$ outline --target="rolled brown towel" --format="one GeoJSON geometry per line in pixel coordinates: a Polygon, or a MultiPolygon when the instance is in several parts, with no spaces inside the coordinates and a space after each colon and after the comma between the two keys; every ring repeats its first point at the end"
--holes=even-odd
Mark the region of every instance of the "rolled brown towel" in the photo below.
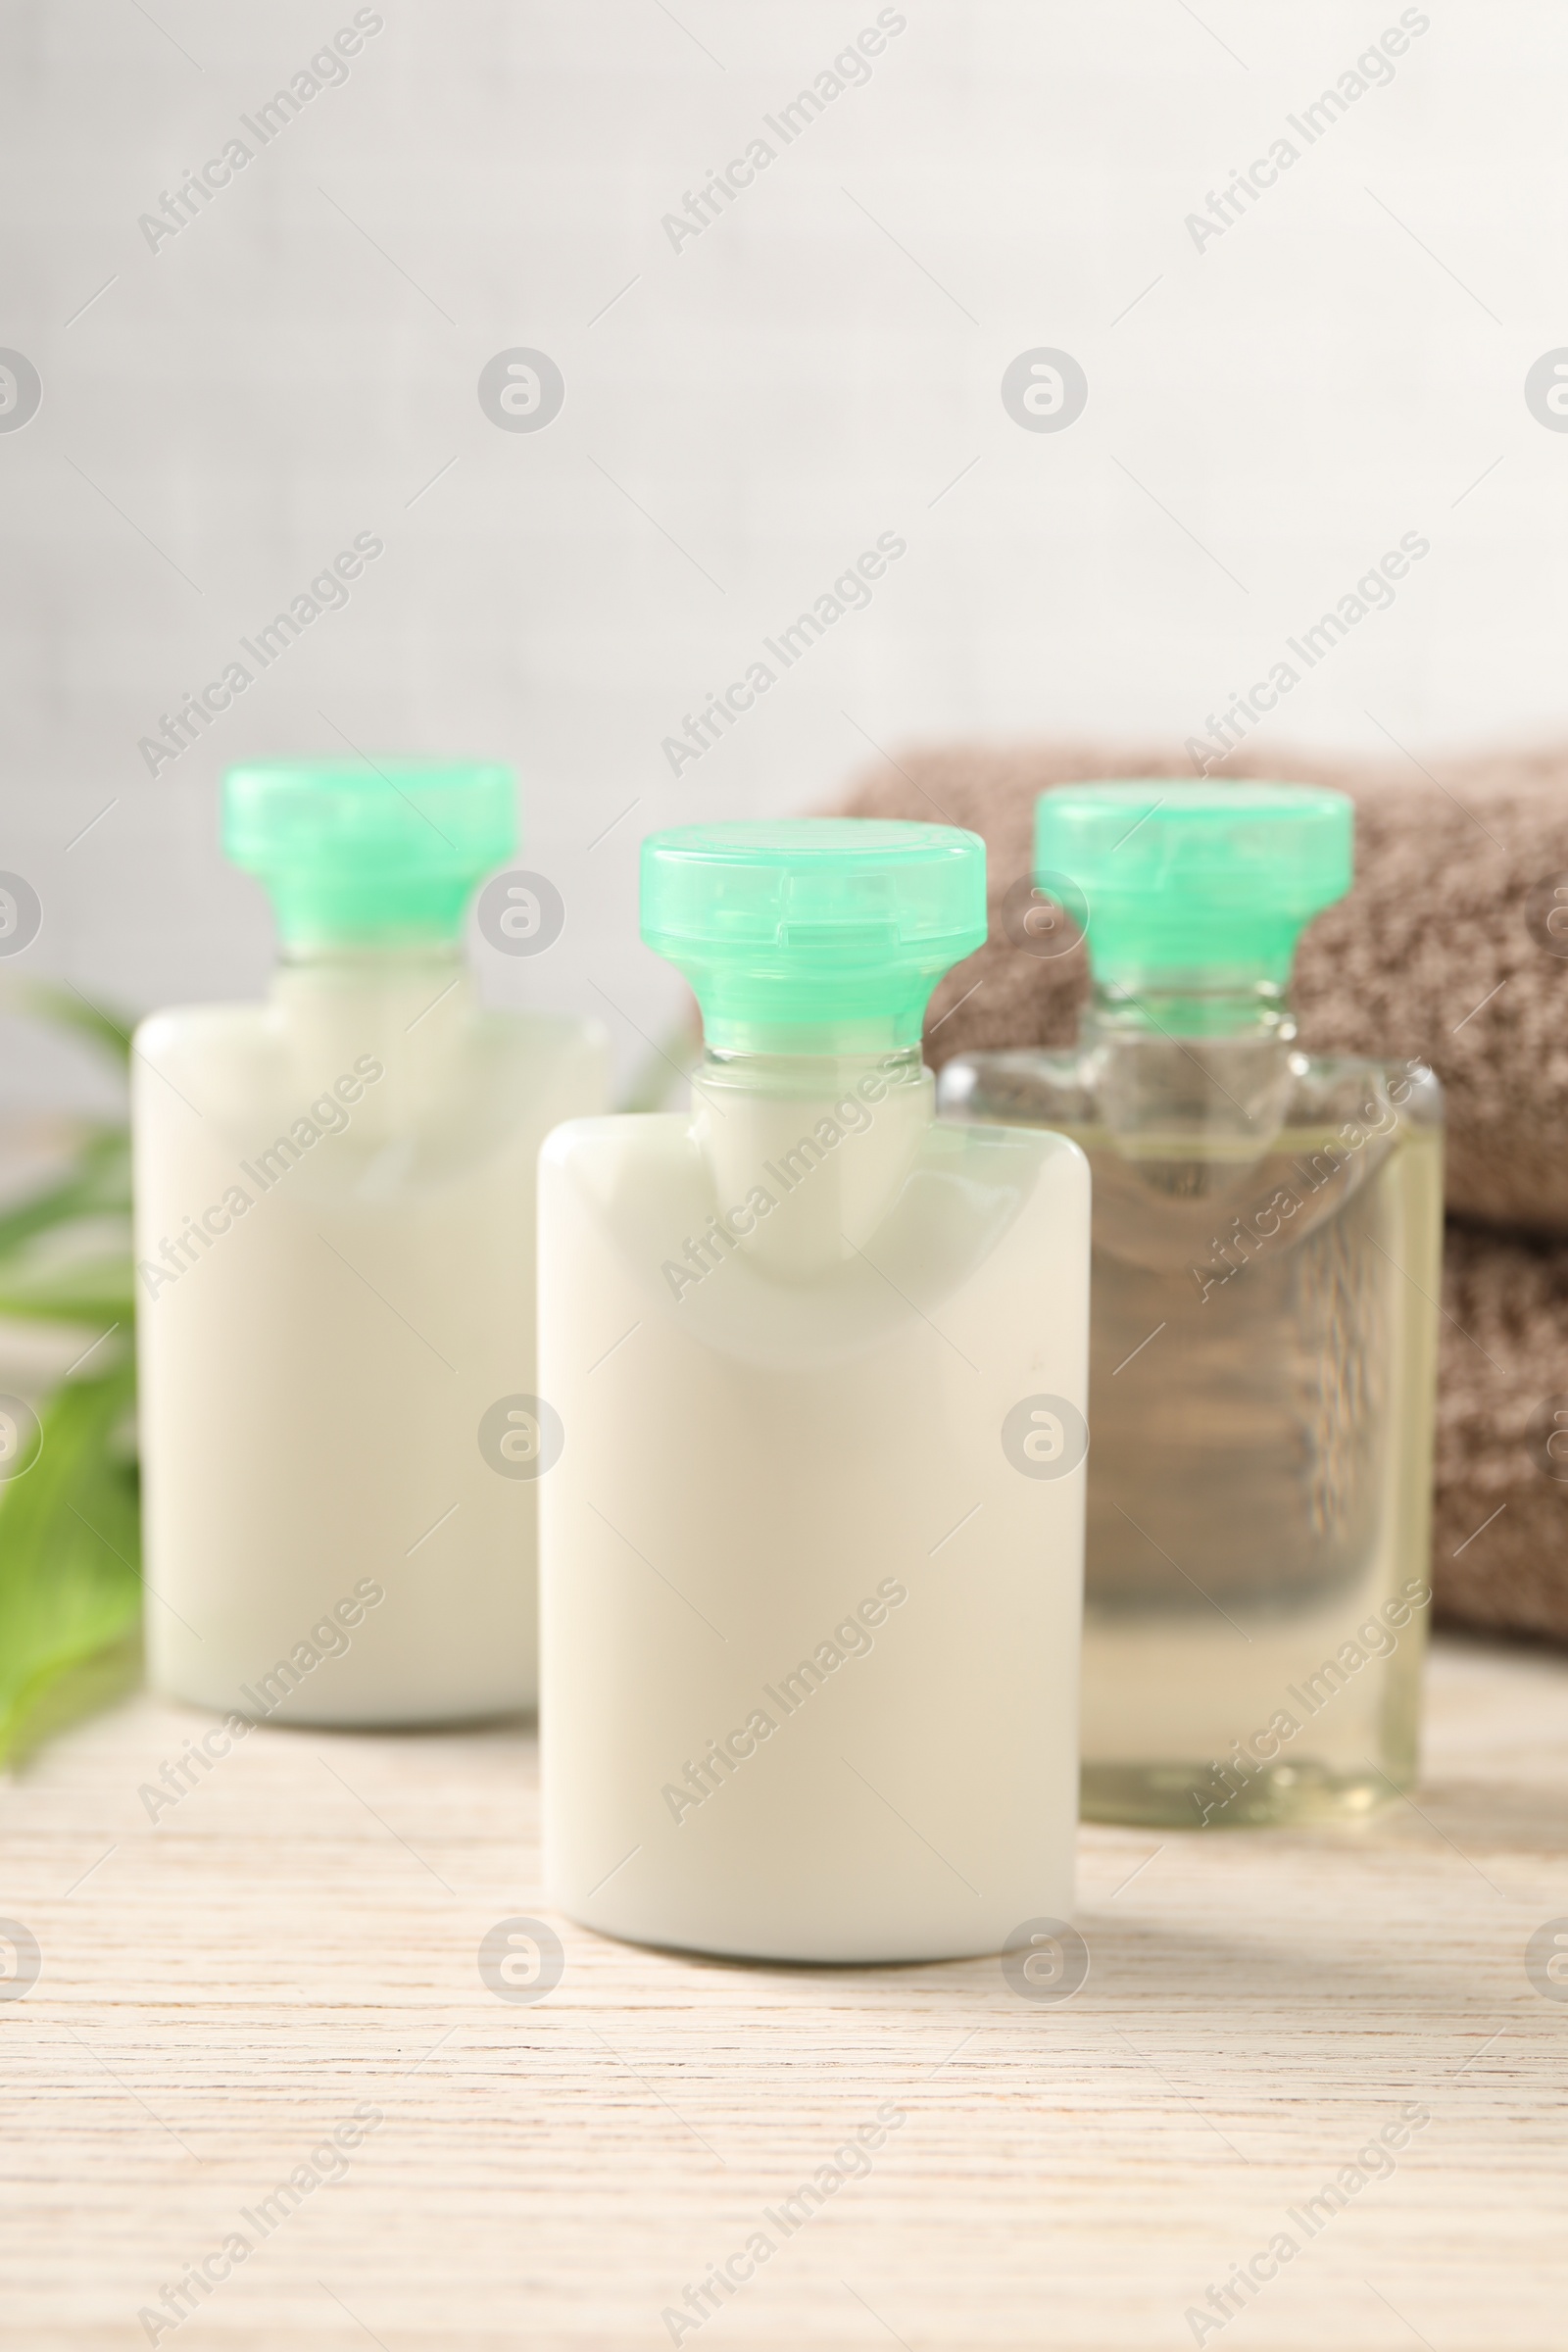
{"type": "MultiPolygon", "coordinates": [[[[1212,772],[1333,784],[1357,801],[1356,885],[1348,899],[1317,919],[1301,941],[1295,989],[1304,1050],[1423,1058],[1448,1089],[1447,1206],[1456,1213],[1489,1222],[1568,1234],[1568,750],[1396,768],[1291,753],[1237,755],[1212,772]],[[1562,875],[1560,955],[1551,952],[1552,881],[1562,875]]],[[[1002,925],[1006,893],[1031,870],[1034,799],[1051,784],[1099,776],[1193,778],[1192,760],[1172,749],[1057,743],[1007,749],[963,745],[903,752],[854,786],[843,812],[953,821],[982,833],[989,847],[992,930],[988,944],[945,980],[932,1003],[927,1047],[934,1065],[962,1051],[1070,1042],[1088,980],[1083,949],[1046,959],[1012,946],[1002,925]]]]}
{"type": "Polygon", "coordinates": [[[1476,1628],[1568,1639],[1568,1244],[1450,1222],[1446,1240],[1433,1549],[1435,1604],[1443,1618],[1476,1628]]]}

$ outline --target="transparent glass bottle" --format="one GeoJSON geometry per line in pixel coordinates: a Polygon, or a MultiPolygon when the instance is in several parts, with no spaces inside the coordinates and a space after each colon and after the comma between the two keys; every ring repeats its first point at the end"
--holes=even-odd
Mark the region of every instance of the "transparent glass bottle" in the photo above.
{"type": "MultiPolygon", "coordinates": [[[[1175,1827],[1315,1820],[1363,1814],[1415,1777],[1427,1580],[1442,1197],[1442,1089],[1424,1065],[1299,1053],[1287,992],[1294,943],[1307,920],[1349,889],[1352,808],[1343,796],[1292,786],[1066,786],[1040,801],[1035,888],[1087,932],[1096,983],[1075,1051],[976,1054],[948,1063],[938,1093],[946,1117],[1048,1126],[1073,1137],[1089,1156],[1094,1180],[1082,1804],[1086,1818],[1175,1827]]],[[[1040,935],[1055,953],[1071,931],[1054,919],[1040,935]]]]}

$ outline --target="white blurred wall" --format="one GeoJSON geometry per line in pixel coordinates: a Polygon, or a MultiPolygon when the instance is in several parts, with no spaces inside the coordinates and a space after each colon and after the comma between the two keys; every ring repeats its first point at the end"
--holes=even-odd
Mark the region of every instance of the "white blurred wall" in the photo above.
{"type": "MultiPolygon", "coordinates": [[[[451,9],[376,0],[381,28],[187,226],[151,249],[138,220],[356,18],[352,4],[15,0],[5,20],[0,176],[7,225],[0,338],[40,371],[41,409],[0,441],[5,678],[0,859],[41,895],[43,932],[1,973],[54,972],[128,1005],[258,990],[270,953],[265,904],[215,849],[216,778],[242,756],[345,747],[504,755],[524,780],[527,856],[565,895],[567,932],[546,957],[485,960],[495,998],[606,1005],[629,1068],[679,988],[635,941],[635,846],[653,824],[807,806],[885,746],[920,736],[1083,730],[1188,737],[1409,531],[1431,553],[1281,705],[1276,740],[1413,751],[1559,731],[1567,438],[1528,413],[1525,371],[1568,336],[1561,126],[1568,90],[1568,21],[1545,0],[1495,8],[1211,0],[900,0],[882,54],[787,147],[763,125],[880,15],[872,0],[463,0],[451,9]],[[885,531],[907,543],[866,609],[849,613],[706,757],[672,776],[662,741],[885,531]],[[150,774],[137,743],[362,531],[385,554],[176,760],[150,774]],[[1021,430],[998,391],[1008,361],[1037,345],[1067,350],[1088,375],[1087,410],[1063,432],[1021,430]],[[480,368],[514,345],[544,350],[564,375],[565,406],[542,432],[501,431],[479,408],[480,368]],[[1427,27],[1313,145],[1287,126],[1402,17],[1427,27]],[[722,216],[674,250],[662,217],[760,134],[778,153],[722,216]],[[1198,251],[1185,219],[1284,134],[1301,153],[1243,217],[1198,251]]],[[[11,1098],[61,1082],[11,1035],[11,1098]]]]}

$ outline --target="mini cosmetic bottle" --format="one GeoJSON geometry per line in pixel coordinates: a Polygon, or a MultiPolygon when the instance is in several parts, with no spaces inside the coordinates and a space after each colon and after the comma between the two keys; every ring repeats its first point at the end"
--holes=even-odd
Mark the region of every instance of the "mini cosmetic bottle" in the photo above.
{"type": "Polygon", "coordinates": [[[984,845],[951,827],[849,820],[688,826],[643,844],[642,936],[691,981],[704,1012],[706,1051],[689,1114],[582,1119],[557,1131],[541,1156],[541,1389],[559,1452],[543,1483],[541,1715],[548,1882],[560,1908],[601,1932],[655,1944],[800,1962],[914,1961],[991,1952],[1071,1908],[1087,1325],[1088,1168],[1077,1147],[1046,1132],[939,1125],[919,1039],[931,988],[985,936],[984,845]]]}
{"type": "MultiPolygon", "coordinates": [[[[1064,786],[1039,801],[1035,887],[1087,935],[1095,986],[1076,1051],[979,1054],[948,1064],[939,1093],[945,1117],[1047,1125],[1075,1137],[1091,1160],[1095,1190],[1083,1713],[1083,1809],[1089,1818],[1177,1827],[1310,1821],[1362,1814],[1414,1779],[1426,1612],[1442,1203],[1440,1087],[1422,1064],[1299,1053],[1287,989],[1298,932],[1351,885],[1352,805],[1341,794],[1297,786],[1157,782],[1064,786]]],[[[1015,1311],[1048,1312],[1044,1295],[1015,1311]]]]}
{"type": "Polygon", "coordinates": [[[535,1165],[548,1129],[606,1101],[607,1040],[591,1021],[480,1008],[462,946],[463,915],[476,880],[506,858],[515,843],[514,785],[506,768],[385,762],[378,768],[284,762],[232,770],[223,787],[226,855],[267,883],[276,910],[282,956],[268,1002],[163,1010],[140,1025],[132,1062],[149,1672],[163,1692],[243,1716],[332,1725],[433,1723],[532,1706],[536,1695],[535,1165]]]}

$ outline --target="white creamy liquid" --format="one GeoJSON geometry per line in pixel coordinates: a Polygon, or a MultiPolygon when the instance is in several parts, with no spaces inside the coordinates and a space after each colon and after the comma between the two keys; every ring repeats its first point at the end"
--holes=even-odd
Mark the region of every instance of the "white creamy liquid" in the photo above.
{"type": "Polygon", "coordinates": [[[602,1105],[608,1081],[605,1039],[590,1022],[477,1011],[469,977],[450,955],[357,957],[283,968],[270,1004],[173,1009],[142,1024],[134,1057],[137,1245],[138,1296],[149,1670],[159,1689],[213,1708],[330,1725],[437,1721],[531,1706],[535,1699],[536,1487],[494,1470],[479,1448],[479,1421],[499,1398],[534,1393],[534,1187],[538,1145],[556,1121],[602,1105]],[[184,1235],[187,1264],[171,1276],[161,1248],[184,1235]]]}
{"type": "Polygon", "coordinates": [[[871,1063],[782,1066],[765,1089],[705,1075],[696,1115],[582,1120],[553,1136],[541,1159],[540,1387],[565,1425],[563,1457],[542,1482],[542,1693],[547,1868],[555,1901],[587,1926],[648,1942],[798,1961],[919,1960],[994,1951],[1026,1920],[1066,1917],[1072,1898],[1083,1476],[1023,1476],[1003,1451],[1003,1420],[1021,1399],[1046,1392],[1085,1404],[1089,1188],[1083,1155],[1051,1133],[932,1125],[930,1077],[894,1085],[865,1121],[791,1178],[786,1157],[871,1063]],[[683,1283],[668,1270],[716,1214],[742,1209],[760,1187],[778,1203],[734,1247],[712,1242],[710,1270],[683,1283]]]}

